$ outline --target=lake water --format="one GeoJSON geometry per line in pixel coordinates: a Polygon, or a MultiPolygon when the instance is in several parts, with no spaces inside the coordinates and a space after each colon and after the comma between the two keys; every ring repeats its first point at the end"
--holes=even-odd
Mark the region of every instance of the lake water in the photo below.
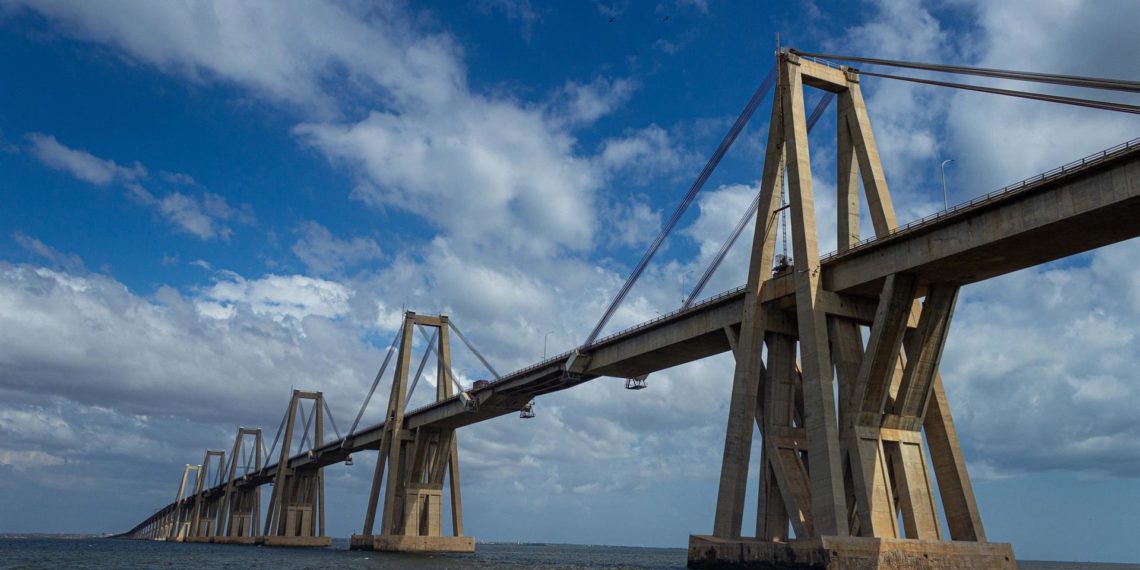
{"type": "MultiPolygon", "coordinates": [[[[132,569],[250,569],[297,570],[323,568],[366,569],[515,569],[540,567],[566,570],[619,569],[645,570],[685,568],[686,550],[679,548],[650,548],[571,545],[533,545],[479,544],[475,555],[411,555],[350,551],[346,540],[336,540],[330,549],[298,549],[97,539],[0,539],[0,569],[132,569]]],[[[1140,570],[1140,564],[1106,564],[1021,561],[1018,566],[1023,570],[1140,570]]]]}

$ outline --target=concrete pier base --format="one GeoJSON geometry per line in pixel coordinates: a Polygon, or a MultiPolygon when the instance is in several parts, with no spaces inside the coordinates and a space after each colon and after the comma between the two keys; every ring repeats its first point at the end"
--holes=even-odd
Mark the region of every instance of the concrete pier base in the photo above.
{"type": "Polygon", "coordinates": [[[262,537],[248,536],[218,536],[212,538],[211,542],[217,544],[227,544],[252,545],[260,543],[262,537]]]}
{"type": "Polygon", "coordinates": [[[692,535],[689,542],[688,567],[693,569],[836,570],[1016,570],[1016,564],[1011,545],[1004,543],[993,543],[933,541],[852,537],[826,537],[782,543],[749,538],[723,539],[710,536],[692,535]]]}
{"type": "Polygon", "coordinates": [[[331,546],[332,538],[328,536],[310,536],[306,537],[298,536],[265,536],[260,538],[260,544],[267,546],[294,547],[302,547],[321,548],[331,546]]]}
{"type": "Polygon", "coordinates": [[[464,536],[414,536],[392,535],[353,535],[349,547],[354,550],[366,550],[409,553],[473,553],[475,549],[474,537],[464,536]]]}

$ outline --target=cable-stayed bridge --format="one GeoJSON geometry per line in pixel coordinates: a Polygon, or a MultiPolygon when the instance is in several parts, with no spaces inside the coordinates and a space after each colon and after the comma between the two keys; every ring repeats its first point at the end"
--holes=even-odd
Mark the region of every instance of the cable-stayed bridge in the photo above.
{"type": "Polygon", "coordinates": [[[1011,545],[987,542],[938,368],[960,287],[1140,236],[1140,139],[1130,141],[899,227],[860,89],[860,76],[869,75],[1136,114],[1140,109],[1132,105],[866,72],[830,63],[830,59],[1136,93],[1138,82],[834,56],[782,50],[776,64],[589,337],[578,349],[500,376],[445,315],[408,314],[351,428],[341,437],[320,392],[295,391],[268,453],[260,429],[240,429],[231,452],[209,451],[201,465],[186,465],[175,500],[121,536],[176,541],[305,546],[325,546],[323,468],[375,450],[379,455],[361,535],[353,536],[352,548],[417,552],[474,550],[474,540],[463,532],[457,428],[507,414],[530,415],[533,398],[606,376],[627,378],[627,388],[644,388],[647,374],[731,350],[736,360],[713,534],[691,536],[688,561],[692,568],[739,564],[781,568],[1014,568],[1011,545]],[[762,183],[757,197],[681,309],[606,337],[599,334],[769,90],[774,91],[762,183]],[[820,257],[807,134],[836,99],[838,166],[837,251],[820,257]],[[752,218],[756,221],[746,285],[697,302],[706,281],[752,218]],[[472,350],[496,379],[463,388],[451,368],[451,335],[472,350]],[[384,422],[358,429],[360,420],[394,354],[393,380],[384,422]],[[429,362],[436,367],[435,403],[409,411],[408,401],[429,362]],[[755,537],[741,537],[745,490],[751,480],[759,484],[755,537]],[[786,216],[793,256],[775,254],[778,217],[786,216]],[[748,476],[754,425],[762,435],[760,470],[748,476]],[[865,198],[875,235],[860,241],[860,199],[865,198]],[[804,108],[803,86],[824,90],[826,95],[809,115],[804,108]],[[411,351],[417,331],[429,347],[416,367],[411,351]],[[262,522],[261,486],[273,484],[262,522]]]}

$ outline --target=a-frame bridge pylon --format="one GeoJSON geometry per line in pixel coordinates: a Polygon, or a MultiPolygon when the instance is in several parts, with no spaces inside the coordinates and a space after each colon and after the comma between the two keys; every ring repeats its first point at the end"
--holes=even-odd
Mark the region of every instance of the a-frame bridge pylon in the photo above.
{"type": "Polygon", "coordinates": [[[837,248],[844,252],[860,240],[860,180],[876,237],[884,237],[898,227],[856,71],[809,60],[786,50],[778,54],[779,83],[774,96],[742,321],[735,343],[736,362],[715,517],[713,535],[690,537],[689,567],[717,567],[730,564],[806,568],[1015,568],[1011,546],[987,542],[937,369],[960,285],[952,282],[922,282],[907,273],[883,278],[876,296],[858,297],[831,292],[822,280],[803,92],[804,85],[838,94],[837,248]],[[755,537],[741,537],[754,424],[760,428],[762,439],[755,537]],[[793,266],[772,272],[776,223],[785,176],[789,195],[793,266]],[[761,301],[765,287],[790,286],[795,300],[794,323],[772,323],[793,314],[761,301]],[[949,528],[942,530],[931,474],[936,478],[949,528]],[[864,326],[870,331],[864,347],[864,326]]]}
{"type": "Polygon", "coordinates": [[[421,427],[410,430],[404,428],[405,409],[415,382],[410,386],[414,332],[417,327],[435,328],[415,377],[418,381],[430,354],[436,354],[436,401],[446,401],[454,395],[452,384],[457,382],[451,366],[450,334],[452,327],[447,315],[420,315],[408,310],[400,333],[399,348],[383,432],[362,534],[352,536],[351,549],[408,552],[475,552],[474,538],[463,535],[463,522],[457,435],[454,428],[421,427]],[[451,534],[444,534],[443,506],[445,476],[449,483],[451,534]],[[379,532],[374,531],[379,513],[379,532]]]}

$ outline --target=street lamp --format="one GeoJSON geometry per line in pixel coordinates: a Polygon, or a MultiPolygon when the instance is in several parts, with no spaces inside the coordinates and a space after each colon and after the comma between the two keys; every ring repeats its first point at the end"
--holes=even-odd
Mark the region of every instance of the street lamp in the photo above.
{"type": "Polygon", "coordinates": [[[952,159],[948,159],[943,161],[942,161],[940,169],[941,169],[941,175],[942,185],[944,197],[944,209],[948,209],[948,198],[946,181],[945,172],[945,168],[946,164],[950,163],[955,161],[952,159]]]}
{"type": "Polygon", "coordinates": [[[547,342],[549,335],[555,332],[554,330],[547,332],[544,336],[544,343],[543,360],[546,360],[547,352],[547,342]]]}

